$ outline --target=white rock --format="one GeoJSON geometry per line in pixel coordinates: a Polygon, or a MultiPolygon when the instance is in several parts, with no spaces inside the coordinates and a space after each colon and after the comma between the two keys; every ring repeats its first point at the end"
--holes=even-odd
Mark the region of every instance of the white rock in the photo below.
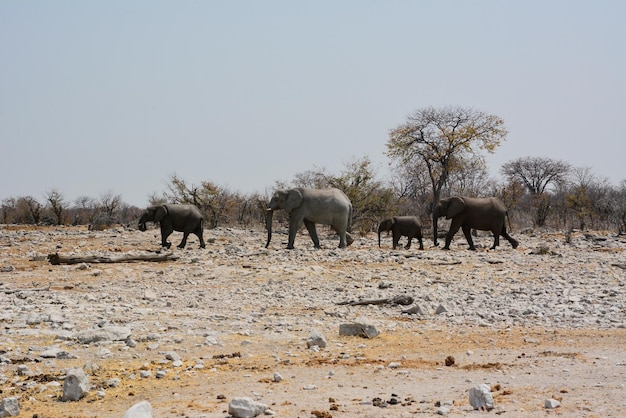
{"type": "Polygon", "coordinates": [[[469,390],[469,402],[471,406],[475,409],[486,410],[490,410],[494,408],[495,404],[492,396],[490,392],[490,386],[486,384],[481,384],[475,387],[474,387],[469,390]]]}
{"type": "Polygon", "coordinates": [[[257,416],[263,413],[267,410],[268,406],[264,404],[257,402],[252,399],[248,397],[237,397],[232,399],[230,403],[229,402],[228,413],[235,418],[252,418],[257,416]]]}
{"type": "Polygon", "coordinates": [[[124,418],[152,418],[152,411],[151,404],[147,401],[142,401],[132,406],[132,407],[127,410],[123,417],[124,418]]]}
{"type": "Polygon", "coordinates": [[[308,349],[313,347],[316,346],[322,349],[326,348],[327,342],[325,338],[322,334],[322,333],[316,330],[312,330],[309,335],[309,336],[306,341],[308,349]]]}
{"type": "Polygon", "coordinates": [[[554,399],[548,399],[545,401],[545,405],[544,405],[546,409],[554,409],[560,407],[560,402],[554,399]]]}
{"type": "Polygon", "coordinates": [[[73,368],[68,371],[64,380],[62,401],[77,401],[84,397],[89,391],[89,380],[83,369],[77,368],[73,368]]]}
{"type": "Polygon", "coordinates": [[[104,326],[106,327],[86,330],[80,332],[75,335],[75,338],[82,344],[87,344],[102,341],[123,341],[130,337],[131,333],[130,328],[118,326],[104,326]]]}
{"type": "Polygon", "coordinates": [[[0,417],[9,417],[18,416],[20,413],[18,398],[14,397],[8,397],[10,398],[5,398],[0,401],[0,417]]]}

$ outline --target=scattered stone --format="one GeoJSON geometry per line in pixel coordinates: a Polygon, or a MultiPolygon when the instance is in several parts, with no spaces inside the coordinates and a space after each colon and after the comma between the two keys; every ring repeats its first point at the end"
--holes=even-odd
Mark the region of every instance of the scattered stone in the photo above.
{"type": "Polygon", "coordinates": [[[327,342],[325,338],[320,332],[316,330],[312,330],[309,335],[309,336],[306,341],[308,349],[309,348],[316,346],[322,349],[326,348],[327,342]]]}
{"type": "Polygon", "coordinates": [[[252,418],[257,416],[265,412],[269,407],[265,404],[257,402],[252,399],[248,397],[237,397],[232,399],[230,403],[229,402],[228,413],[234,418],[252,418]]]}
{"type": "Polygon", "coordinates": [[[437,414],[442,416],[446,416],[450,414],[450,409],[442,406],[437,409],[437,414]]]}
{"type": "Polygon", "coordinates": [[[436,310],[435,313],[437,315],[444,313],[447,313],[448,311],[443,305],[439,305],[436,310]]]}
{"type": "Polygon", "coordinates": [[[88,344],[103,341],[121,341],[126,340],[131,336],[131,331],[128,327],[112,326],[106,326],[101,328],[91,329],[82,331],[76,334],[75,337],[81,344],[88,344]]]}
{"type": "Polygon", "coordinates": [[[411,307],[402,311],[402,313],[409,314],[415,314],[424,316],[426,313],[419,305],[415,305],[411,307]]]}
{"type": "Polygon", "coordinates": [[[165,353],[165,358],[173,362],[178,362],[182,361],[181,357],[176,352],[172,351],[169,351],[165,353]]]}
{"type": "Polygon", "coordinates": [[[127,410],[123,417],[124,418],[152,418],[152,411],[151,404],[147,401],[142,401],[132,406],[132,407],[127,410]]]}
{"type": "Polygon", "coordinates": [[[494,408],[495,404],[492,396],[490,392],[491,389],[489,385],[485,384],[481,384],[475,387],[474,387],[469,390],[469,402],[472,407],[476,410],[484,410],[488,411],[494,408]]]}
{"type": "Polygon", "coordinates": [[[454,357],[450,355],[445,358],[445,365],[449,367],[454,365],[455,363],[455,359],[454,357]]]}
{"type": "Polygon", "coordinates": [[[122,381],[118,378],[111,378],[105,382],[105,386],[111,388],[117,388],[120,386],[121,382],[122,381]]]}
{"type": "Polygon", "coordinates": [[[33,374],[29,367],[25,365],[18,365],[17,370],[18,377],[19,376],[29,376],[33,374]]]}
{"type": "Polygon", "coordinates": [[[151,289],[145,289],[143,293],[143,298],[144,300],[153,301],[157,299],[157,296],[155,292],[151,289]]]}
{"type": "Polygon", "coordinates": [[[77,368],[73,368],[68,371],[64,380],[62,401],[77,401],[84,397],[89,391],[89,380],[83,369],[77,368]]]}
{"type": "Polygon", "coordinates": [[[273,376],[273,381],[278,383],[279,382],[283,381],[283,378],[281,374],[277,372],[275,372],[273,376]]]}
{"type": "Polygon", "coordinates": [[[358,336],[366,338],[373,338],[379,335],[380,333],[372,323],[368,319],[364,318],[358,318],[354,323],[346,324],[341,324],[339,328],[339,335],[346,336],[358,336]]]}
{"type": "Polygon", "coordinates": [[[558,400],[554,399],[547,399],[544,405],[546,409],[555,409],[559,407],[560,407],[561,403],[558,400]]]}
{"type": "Polygon", "coordinates": [[[10,398],[5,398],[0,401],[0,417],[8,417],[19,416],[20,412],[19,403],[17,397],[8,397],[10,398]]]}

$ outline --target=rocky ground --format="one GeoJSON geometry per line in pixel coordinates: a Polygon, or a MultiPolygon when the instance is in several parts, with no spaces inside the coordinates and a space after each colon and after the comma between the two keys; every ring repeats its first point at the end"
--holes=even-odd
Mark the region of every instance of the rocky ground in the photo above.
{"type": "MultiPolygon", "coordinates": [[[[357,239],[350,249],[338,250],[336,237],[325,236],[322,250],[314,250],[307,235],[298,235],[295,250],[285,250],[287,236],[277,231],[270,249],[264,249],[264,231],[226,229],[206,230],[207,248],[201,251],[193,235],[184,250],[173,250],[178,260],[159,262],[89,263],[50,265],[45,256],[54,253],[76,256],[125,256],[158,250],[159,230],[143,232],[120,228],[98,232],[77,228],[25,228],[0,225],[0,399],[17,398],[23,417],[121,417],[133,404],[147,400],[155,417],[227,417],[232,398],[249,397],[270,407],[267,413],[280,417],[407,417],[443,414],[454,417],[487,413],[474,411],[468,400],[469,389],[483,383],[490,385],[495,407],[490,414],[518,417],[546,416],[609,417],[626,416],[626,237],[608,233],[516,234],[521,246],[513,251],[505,241],[496,251],[488,251],[492,238],[479,236],[479,251],[469,252],[460,233],[448,252],[426,245],[427,250],[392,250],[389,236],[380,250],[373,235],[357,239]],[[82,367],[89,377],[90,391],[79,401],[62,402],[64,376],[69,368],[82,367]],[[340,335],[339,327],[363,319],[369,321],[381,334],[373,338],[340,335]],[[364,300],[392,299],[397,296],[414,299],[410,305],[357,303],[364,300]],[[326,348],[308,347],[307,340],[313,332],[325,336],[326,348]],[[112,333],[97,337],[94,330],[112,333]]],[[[175,246],[182,235],[175,233],[171,238],[175,246]]]]}

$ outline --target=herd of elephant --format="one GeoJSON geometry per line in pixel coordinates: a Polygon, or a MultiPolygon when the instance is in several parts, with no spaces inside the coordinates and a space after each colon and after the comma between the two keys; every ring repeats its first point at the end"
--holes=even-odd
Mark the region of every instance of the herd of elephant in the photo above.
{"type": "MultiPolygon", "coordinates": [[[[330,225],[339,235],[339,248],[345,248],[354,242],[349,232],[353,208],[350,200],[341,190],[334,188],[318,189],[302,188],[276,190],[268,204],[266,218],[267,236],[266,249],[271,242],[273,211],[283,209],[289,214],[288,249],[293,249],[296,235],[299,227],[304,222],[315,248],[321,248],[316,229],[316,224],[330,225]]],[[[507,212],[503,203],[496,197],[477,198],[456,196],[441,199],[433,210],[433,243],[437,247],[437,218],[444,217],[452,222],[446,235],[444,249],[448,251],[453,237],[461,228],[471,250],[476,250],[471,234],[472,229],[488,231],[493,232],[494,240],[491,250],[499,246],[499,236],[504,237],[515,250],[519,243],[506,232],[505,219],[507,212]]],[[[139,220],[139,230],[146,231],[146,221],[159,222],[161,231],[161,246],[169,248],[171,244],[167,240],[173,231],[183,232],[183,238],[178,247],[185,248],[189,234],[194,233],[199,239],[201,248],[205,247],[203,236],[203,214],[195,205],[165,204],[148,207],[142,214],[139,220]]],[[[399,241],[403,235],[409,239],[404,248],[409,249],[413,238],[419,240],[419,249],[424,250],[422,228],[417,217],[411,216],[397,216],[383,221],[378,226],[378,243],[380,248],[380,237],[382,232],[392,231],[393,249],[399,248],[399,241]]]]}

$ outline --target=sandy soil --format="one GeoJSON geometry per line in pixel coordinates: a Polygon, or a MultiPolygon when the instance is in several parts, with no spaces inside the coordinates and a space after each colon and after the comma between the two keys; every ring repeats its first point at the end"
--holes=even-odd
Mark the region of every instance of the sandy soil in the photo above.
{"type": "MultiPolygon", "coordinates": [[[[561,416],[608,417],[626,416],[626,330],[623,323],[585,327],[542,321],[492,326],[443,315],[406,315],[399,306],[338,306],[336,302],[367,294],[380,295],[377,284],[384,280],[399,289],[422,288],[440,280],[467,280],[467,273],[491,275],[495,286],[506,286],[509,278],[536,277],[544,270],[555,273],[550,258],[539,257],[532,263],[510,269],[505,278],[497,275],[512,257],[520,261],[547,239],[543,237],[518,237],[522,244],[516,251],[506,245],[494,251],[467,252],[459,235],[451,252],[427,248],[418,258],[405,256],[417,249],[394,252],[388,247],[378,250],[374,236],[363,238],[347,251],[335,250],[335,238],[324,241],[325,250],[314,251],[306,235],[298,236],[296,251],[288,252],[278,237],[269,250],[263,250],[263,231],[206,230],[207,250],[197,250],[197,239],[191,238],[179,261],[51,266],[44,256],[54,252],[78,254],[126,253],[158,248],[158,231],[113,230],[94,233],[81,228],[44,228],[26,229],[0,226],[0,269],[0,309],[0,353],[12,362],[0,365],[0,398],[18,396],[22,417],[122,417],[128,408],[143,399],[151,402],[154,417],[226,417],[230,399],[245,395],[266,404],[279,417],[406,417],[436,415],[441,405],[449,410],[449,417],[491,413],[511,417],[561,416]],[[61,329],[71,332],[96,326],[105,322],[132,327],[136,347],[122,341],[80,345],[70,338],[57,338],[61,329]],[[61,402],[63,376],[69,367],[86,367],[93,390],[78,402],[61,402]],[[338,325],[363,316],[374,322],[382,334],[371,339],[338,335],[338,325]],[[468,389],[484,382],[491,385],[496,407],[490,413],[474,411],[468,401],[468,389]],[[64,320],[27,323],[24,310],[59,313],[64,320]],[[327,348],[317,351],[307,348],[306,339],[313,328],[326,335],[327,348]],[[45,359],[37,356],[45,347],[59,347],[73,354],[71,359],[45,359]],[[174,368],[163,354],[173,350],[183,358],[183,366],[174,368]],[[296,299],[272,290],[278,281],[287,295],[292,285],[296,299]],[[543,405],[548,398],[559,400],[560,407],[550,410],[543,405]],[[18,375],[17,366],[26,364],[33,374],[18,375]],[[498,263],[477,264],[481,257],[497,257],[498,263]],[[159,369],[167,371],[163,378],[155,377],[159,369]],[[276,383],[273,373],[279,373],[284,379],[276,383]],[[140,377],[141,371],[152,371],[150,377],[140,377]],[[112,378],[119,378],[117,387],[109,385],[112,378]],[[157,298],[145,297],[149,289],[157,298]],[[455,364],[445,365],[451,355],[455,364]]],[[[577,262],[581,256],[608,257],[589,279],[610,281],[618,295],[610,299],[621,317],[626,319],[626,270],[608,265],[626,261],[626,239],[606,250],[561,247],[559,263],[577,262]]],[[[181,236],[171,236],[174,246],[181,236]]]]}

